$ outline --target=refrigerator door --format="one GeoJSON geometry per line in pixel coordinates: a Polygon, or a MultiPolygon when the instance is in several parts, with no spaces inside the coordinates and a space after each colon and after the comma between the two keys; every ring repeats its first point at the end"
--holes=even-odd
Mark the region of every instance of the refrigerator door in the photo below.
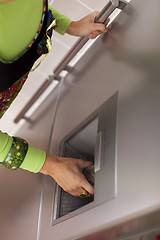
{"type": "Polygon", "coordinates": [[[58,186],[55,195],[54,210],[53,225],[57,224],[79,214],[97,206],[116,197],[117,191],[117,182],[116,141],[116,133],[117,113],[117,109],[118,93],[116,93],[101,106],[84,122],[79,126],[62,141],[61,146],[62,144],[61,155],[62,157],[66,157],[79,158],[88,161],[92,162],[92,168],[83,170],[83,173],[90,182],[94,187],[94,196],[86,198],[75,197],[71,196],[58,186]]]}
{"type": "MultiPolygon", "coordinates": [[[[115,92],[119,91],[118,103],[117,140],[117,196],[113,199],[53,226],[52,224],[55,187],[51,179],[47,177],[44,187],[43,198],[43,202],[41,206],[41,219],[40,240],[46,239],[50,240],[54,238],[58,240],[76,239],[105,228],[109,228],[123,222],[128,219],[146,214],[160,208],[160,173],[159,175],[160,163],[159,159],[160,153],[159,143],[160,141],[160,112],[159,108],[160,96],[160,73],[159,69],[160,55],[160,34],[159,27],[160,17],[159,13],[160,5],[160,0],[154,0],[150,1],[142,0],[132,0],[129,6],[125,6],[125,11],[121,13],[114,21],[108,33],[104,34],[100,37],[95,42],[74,67],[74,70],[66,77],[63,92],[56,119],[51,149],[53,154],[59,154],[61,141],[90,115],[102,104],[112,96],[115,92]]],[[[105,181],[102,187],[105,192],[105,181]]]]}
{"type": "Polygon", "coordinates": [[[31,239],[35,240],[37,233],[37,225],[38,221],[40,200],[41,188],[41,184],[42,180],[40,175],[36,175],[20,169],[15,171],[8,170],[1,166],[0,167],[0,239],[7,240],[11,240],[21,239],[26,240],[31,239]]]}
{"type": "MultiPolygon", "coordinates": [[[[39,212],[40,200],[42,185],[42,174],[35,174],[19,169],[15,171],[12,171],[0,166],[0,239],[7,240],[17,240],[21,239],[26,240],[30,239],[34,240],[37,239],[37,228],[39,217],[39,212]]],[[[16,133],[15,135],[23,138],[27,140],[30,145],[47,151],[52,121],[54,115],[55,105],[55,95],[52,93],[47,99],[39,108],[25,123],[16,133]]],[[[54,181],[52,179],[52,184],[54,181]]]]}

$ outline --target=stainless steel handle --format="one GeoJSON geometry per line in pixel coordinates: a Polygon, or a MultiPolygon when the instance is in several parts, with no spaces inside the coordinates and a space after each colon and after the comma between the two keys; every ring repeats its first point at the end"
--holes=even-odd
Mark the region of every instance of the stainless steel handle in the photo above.
{"type": "Polygon", "coordinates": [[[96,172],[100,170],[101,168],[101,157],[102,143],[102,132],[99,132],[97,135],[96,141],[95,154],[94,167],[94,171],[96,172]]]}
{"type": "Polygon", "coordinates": [[[14,123],[18,123],[21,119],[28,119],[24,117],[26,116],[25,115],[32,106],[39,98],[42,94],[46,91],[53,81],[53,80],[60,81],[62,78],[58,76],[54,76],[52,75],[48,77],[41,86],[36,92],[33,96],[20,112],[14,120],[14,123]]]}
{"type": "Polygon", "coordinates": [[[79,51],[85,44],[88,40],[88,37],[80,37],[73,46],[64,57],[54,70],[54,74],[57,76],[58,75],[64,70],[65,70],[68,64],[79,51]]]}
{"type": "Polygon", "coordinates": [[[34,95],[26,105],[21,111],[18,115],[14,120],[14,123],[18,123],[23,117],[24,119],[24,117],[26,113],[36,101],[41,95],[49,86],[52,82],[53,81],[48,80],[47,79],[34,95]]]}
{"type": "Polygon", "coordinates": [[[98,15],[95,20],[95,22],[100,23],[104,23],[105,21],[118,6],[119,4],[119,0],[109,0],[111,1],[106,4],[106,5],[98,15]]]}
{"type": "MultiPolygon", "coordinates": [[[[54,70],[54,74],[57,76],[58,75],[64,70],[66,70],[68,64],[73,58],[80,50],[85,44],[89,39],[88,37],[82,37],[78,39],[71,49],[67,54],[57,66],[54,70]]],[[[120,0],[110,0],[102,10],[97,17],[96,16],[95,22],[100,23],[104,23],[105,21],[116,8],[118,8],[122,10],[127,4],[128,3],[124,0],[118,1],[120,0]]]]}

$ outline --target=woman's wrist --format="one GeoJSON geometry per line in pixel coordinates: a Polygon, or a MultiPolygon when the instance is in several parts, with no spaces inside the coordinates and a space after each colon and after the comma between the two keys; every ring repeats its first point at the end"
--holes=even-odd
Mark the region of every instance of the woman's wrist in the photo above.
{"type": "Polygon", "coordinates": [[[52,175],[50,174],[54,175],[54,167],[56,170],[56,164],[58,161],[58,159],[59,157],[48,154],[46,154],[46,158],[44,163],[42,167],[39,172],[44,174],[47,175],[52,175]]]}
{"type": "Polygon", "coordinates": [[[79,26],[78,27],[79,23],[78,22],[80,21],[72,21],[70,25],[68,27],[66,31],[67,34],[75,36],[79,36],[79,30],[78,32],[79,26]]]}

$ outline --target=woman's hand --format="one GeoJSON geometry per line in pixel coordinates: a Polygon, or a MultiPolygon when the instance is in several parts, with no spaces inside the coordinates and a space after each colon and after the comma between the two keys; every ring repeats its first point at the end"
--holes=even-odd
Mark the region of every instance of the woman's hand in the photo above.
{"type": "Polygon", "coordinates": [[[73,21],[69,26],[66,32],[71,35],[78,36],[87,36],[91,39],[93,39],[97,37],[100,34],[104,32],[106,32],[109,30],[106,27],[109,21],[109,19],[108,18],[104,24],[100,23],[96,23],[94,22],[96,17],[99,13],[98,11],[95,11],[90,14],[81,19],[82,20],[77,21],[73,21]]]}
{"type": "Polygon", "coordinates": [[[47,154],[46,160],[40,172],[46,175],[49,175],[54,178],[54,179],[58,184],[60,186],[67,192],[75,196],[79,196],[84,192],[84,188],[89,194],[93,195],[94,193],[94,189],[92,185],[88,182],[82,172],[83,169],[88,167],[92,164],[91,162],[87,162],[80,159],[67,158],[63,158],[47,154]]]}

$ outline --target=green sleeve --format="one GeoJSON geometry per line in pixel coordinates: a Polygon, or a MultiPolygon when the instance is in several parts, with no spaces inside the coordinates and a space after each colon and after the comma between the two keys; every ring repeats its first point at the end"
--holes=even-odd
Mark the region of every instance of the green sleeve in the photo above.
{"type": "MultiPolygon", "coordinates": [[[[21,168],[35,173],[39,172],[43,165],[45,161],[46,157],[46,153],[43,151],[39,149],[29,146],[26,156],[23,162],[20,167],[21,168]]],[[[0,162],[4,162],[3,161],[6,157],[7,156],[12,144],[13,138],[11,137],[7,134],[0,131],[0,162]]]]}
{"type": "Polygon", "coordinates": [[[31,146],[29,146],[26,156],[23,162],[20,167],[21,168],[29,171],[32,172],[36,173],[40,171],[45,161],[46,157],[46,153],[43,151],[39,149],[35,148],[31,146]]]}
{"type": "Polygon", "coordinates": [[[2,133],[0,130],[0,162],[2,162],[6,157],[11,147],[13,139],[5,133],[2,133]]]}
{"type": "Polygon", "coordinates": [[[66,16],[61,14],[55,9],[50,6],[49,5],[49,9],[52,11],[53,15],[57,21],[57,23],[58,27],[54,30],[57,32],[61,34],[61,35],[65,35],[64,34],[71,23],[73,21],[67,17],[66,16]]]}

